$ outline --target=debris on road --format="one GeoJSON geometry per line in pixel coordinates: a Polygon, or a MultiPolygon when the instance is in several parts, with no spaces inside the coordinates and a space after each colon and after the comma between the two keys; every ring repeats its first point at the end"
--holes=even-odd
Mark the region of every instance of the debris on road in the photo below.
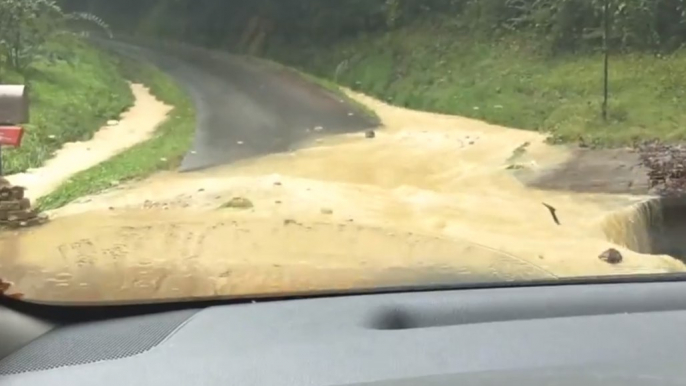
{"type": "Polygon", "coordinates": [[[19,300],[23,298],[25,296],[24,295],[20,293],[16,293],[10,294],[6,292],[14,285],[14,284],[10,282],[0,279],[0,296],[4,296],[5,297],[19,300]]]}
{"type": "Polygon", "coordinates": [[[0,180],[0,227],[5,228],[20,228],[44,224],[48,219],[46,216],[42,215],[36,210],[31,208],[31,204],[29,199],[24,197],[25,192],[25,188],[20,186],[13,186],[4,179],[0,180]]]}
{"type": "Polygon", "coordinates": [[[334,211],[332,209],[328,208],[322,208],[321,211],[322,214],[327,215],[333,215],[334,211]]]}
{"type": "Polygon", "coordinates": [[[554,221],[557,225],[561,225],[561,224],[558,217],[556,211],[558,210],[552,206],[548,204],[544,203],[543,204],[549,211],[554,221]]]}
{"type": "Polygon", "coordinates": [[[287,219],[285,220],[284,221],[284,226],[297,225],[299,226],[302,225],[295,220],[291,219],[287,219]]]}
{"type": "Polygon", "coordinates": [[[599,255],[599,259],[609,264],[613,264],[614,265],[621,263],[623,261],[623,257],[621,253],[617,250],[613,248],[611,248],[599,255]]]}
{"type": "Polygon", "coordinates": [[[648,173],[648,177],[650,181],[651,193],[665,197],[669,197],[682,196],[686,195],[686,144],[668,144],[657,141],[649,141],[637,145],[636,148],[639,153],[642,164],[649,169],[648,173]]]}
{"type": "Polygon", "coordinates": [[[222,206],[221,208],[245,209],[250,209],[254,208],[254,204],[249,200],[245,198],[241,197],[236,197],[231,200],[223,205],[222,206]]]}
{"type": "Polygon", "coordinates": [[[368,130],[365,134],[366,138],[371,139],[375,138],[376,136],[376,134],[374,130],[368,130]]]}

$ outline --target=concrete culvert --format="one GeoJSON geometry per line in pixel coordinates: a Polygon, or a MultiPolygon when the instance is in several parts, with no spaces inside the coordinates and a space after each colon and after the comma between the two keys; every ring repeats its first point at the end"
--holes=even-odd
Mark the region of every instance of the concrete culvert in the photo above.
{"type": "Polygon", "coordinates": [[[603,230],[608,240],[638,253],[658,255],[669,255],[686,263],[686,197],[682,198],[661,198],[648,200],[637,204],[609,216],[603,221],[603,230]]]}

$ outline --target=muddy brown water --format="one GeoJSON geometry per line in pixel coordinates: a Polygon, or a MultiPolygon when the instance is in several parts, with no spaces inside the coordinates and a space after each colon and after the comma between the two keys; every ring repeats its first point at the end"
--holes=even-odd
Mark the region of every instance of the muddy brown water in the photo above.
{"type": "Polygon", "coordinates": [[[645,216],[647,196],[547,189],[529,185],[517,174],[543,175],[574,157],[568,149],[549,146],[538,133],[510,129],[468,119],[404,110],[352,93],[353,97],[375,110],[385,125],[372,140],[361,134],[330,135],[293,152],[263,156],[204,171],[184,174],[166,172],[77,202],[52,213],[54,220],[45,226],[0,237],[0,273],[29,299],[60,302],[80,301],[119,302],[243,295],[260,295],[437,282],[508,281],[606,275],[625,275],[686,271],[684,263],[652,246],[649,217],[645,216]],[[625,258],[621,264],[609,265],[597,257],[611,247],[620,249],[625,258]],[[221,208],[234,197],[247,198],[253,205],[247,209],[221,208]],[[544,203],[555,208],[560,223],[556,225],[544,203]]]}
{"type": "Polygon", "coordinates": [[[686,262],[686,198],[656,198],[639,203],[617,212],[607,218],[606,222],[608,239],[616,242],[634,251],[645,254],[658,255],[669,255],[686,262]]]}
{"type": "Polygon", "coordinates": [[[482,281],[527,280],[550,277],[543,270],[506,254],[468,243],[409,233],[393,235],[382,229],[353,224],[291,223],[285,219],[258,219],[226,212],[211,216],[193,214],[183,211],[154,210],[93,213],[56,219],[48,225],[30,230],[3,234],[1,238],[0,268],[8,281],[19,283],[13,290],[42,301],[83,301],[90,302],[202,298],[218,296],[258,295],[430,283],[444,283],[448,280],[482,281]],[[460,259],[456,252],[469,253],[469,259],[460,259]]]}

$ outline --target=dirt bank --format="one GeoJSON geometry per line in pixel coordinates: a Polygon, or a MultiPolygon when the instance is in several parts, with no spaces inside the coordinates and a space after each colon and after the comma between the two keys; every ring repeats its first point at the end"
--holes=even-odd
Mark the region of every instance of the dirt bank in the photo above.
{"type": "Polygon", "coordinates": [[[30,170],[25,173],[8,176],[7,178],[12,184],[27,187],[27,197],[35,200],[51,192],[61,184],[77,173],[88,169],[151,137],[158,125],[166,119],[167,114],[171,111],[171,107],[159,101],[142,84],[131,84],[131,88],[135,98],[135,105],[122,115],[119,120],[103,127],[95,133],[91,140],[79,142],[67,143],[42,167],[30,170]]]}

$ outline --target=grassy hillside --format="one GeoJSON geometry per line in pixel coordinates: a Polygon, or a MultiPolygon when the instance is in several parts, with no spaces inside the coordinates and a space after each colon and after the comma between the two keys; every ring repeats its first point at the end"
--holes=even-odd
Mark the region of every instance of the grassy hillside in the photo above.
{"type": "Polygon", "coordinates": [[[667,56],[637,53],[611,56],[611,97],[608,122],[601,119],[603,57],[599,54],[570,55],[553,57],[539,53],[526,39],[521,38],[484,42],[460,34],[448,27],[437,26],[431,23],[417,23],[395,31],[361,36],[325,46],[298,46],[276,42],[269,47],[267,56],[318,76],[327,78],[400,106],[477,118],[512,127],[549,132],[554,142],[577,141],[581,135],[588,144],[603,146],[627,144],[635,139],[658,138],[669,140],[686,140],[686,51],[682,50],[667,56]]]}
{"type": "MultiPolygon", "coordinates": [[[[77,38],[51,43],[44,50],[49,53],[37,61],[31,69],[29,82],[31,101],[31,122],[27,125],[22,147],[17,149],[3,148],[2,158],[5,174],[19,173],[29,168],[41,166],[57,150],[66,142],[89,139],[108,119],[115,119],[133,103],[133,96],[127,82],[121,74],[111,56],[95,49],[77,38]]],[[[8,69],[1,69],[4,83],[25,83],[19,75],[10,73],[8,69]]]]}
{"type": "Polygon", "coordinates": [[[119,56],[114,62],[127,79],[144,84],[150,88],[152,94],[160,100],[174,107],[167,120],[158,127],[154,137],[136,145],[100,164],[75,175],[48,195],[38,200],[38,207],[43,210],[57,209],[83,196],[99,193],[108,189],[119,183],[146,177],[158,171],[177,169],[192,143],[195,130],[195,110],[191,99],[179,85],[167,75],[150,64],[119,56]]]}

